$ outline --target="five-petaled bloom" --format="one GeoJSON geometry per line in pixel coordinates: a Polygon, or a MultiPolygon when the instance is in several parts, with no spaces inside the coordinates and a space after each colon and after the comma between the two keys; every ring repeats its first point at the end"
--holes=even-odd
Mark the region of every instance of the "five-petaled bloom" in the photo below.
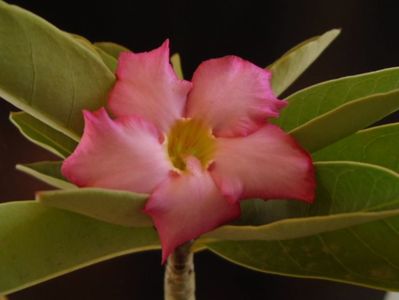
{"type": "Polygon", "coordinates": [[[110,188],[151,194],[143,211],[151,216],[160,236],[164,261],[177,246],[238,217],[240,213],[239,201],[248,198],[292,198],[310,202],[314,199],[315,181],[311,158],[292,138],[278,127],[267,122],[267,118],[276,117],[287,102],[275,98],[270,85],[271,73],[235,56],[206,60],[196,69],[191,82],[178,79],[169,62],[169,46],[167,40],[161,47],[150,52],[138,53],[125,52],[120,55],[117,71],[117,81],[110,95],[108,109],[114,119],[102,108],[95,112],[84,111],[85,126],[82,138],[74,153],[66,159],[62,167],[63,174],[78,186],[110,188]]]}

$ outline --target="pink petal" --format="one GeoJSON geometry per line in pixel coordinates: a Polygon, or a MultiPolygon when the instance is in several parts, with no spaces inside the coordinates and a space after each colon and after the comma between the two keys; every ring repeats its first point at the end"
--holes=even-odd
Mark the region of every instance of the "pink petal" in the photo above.
{"type": "Polygon", "coordinates": [[[228,56],[221,58],[208,60],[202,63],[195,72],[193,78],[193,87],[189,95],[187,106],[187,116],[203,119],[212,127],[216,136],[226,137],[245,136],[253,132],[263,124],[270,117],[278,117],[280,109],[286,105],[286,101],[281,101],[276,98],[273,93],[270,85],[271,73],[258,67],[253,64],[238,57],[232,56],[228,56]]]}
{"type": "Polygon", "coordinates": [[[274,125],[266,124],[254,133],[246,137],[236,138],[217,138],[217,148],[211,173],[217,184],[225,196],[233,202],[239,199],[258,197],[266,199],[275,198],[290,198],[312,202],[314,198],[315,186],[314,170],[310,156],[295,142],[293,138],[274,125]]]}
{"type": "Polygon", "coordinates": [[[130,116],[111,120],[106,111],[102,108],[95,113],[84,111],[85,126],[82,138],[74,153],[65,160],[62,167],[62,172],[64,176],[74,183],[80,186],[99,187],[124,190],[135,192],[150,193],[161,182],[166,178],[172,167],[168,159],[158,131],[155,126],[139,118],[130,116]]]}
{"type": "Polygon", "coordinates": [[[160,236],[163,252],[163,261],[165,261],[169,255],[176,247],[205,233],[226,222],[239,217],[240,213],[239,203],[229,203],[221,194],[208,172],[203,170],[198,160],[191,158],[186,161],[189,171],[171,176],[157,188],[151,196],[145,207],[145,212],[153,218],[156,227],[160,236]]]}
{"type": "Polygon", "coordinates": [[[117,70],[117,81],[110,95],[109,104],[109,108],[115,116],[139,115],[152,122],[163,132],[167,132],[172,122],[183,115],[187,94],[191,88],[191,83],[187,81],[179,80],[169,62],[169,41],[166,40],[161,47],[149,52],[140,53],[124,52],[120,55],[117,70]]]}

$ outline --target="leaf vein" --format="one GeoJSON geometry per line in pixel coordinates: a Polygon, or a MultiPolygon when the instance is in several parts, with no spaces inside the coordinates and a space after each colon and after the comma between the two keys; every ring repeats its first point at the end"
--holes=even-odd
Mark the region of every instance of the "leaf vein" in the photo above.
{"type": "Polygon", "coordinates": [[[282,240],[279,240],[277,241],[279,245],[282,249],[284,254],[299,268],[306,272],[308,272],[308,270],[299,263],[297,259],[290,254],[289,248],[285,246],[282,240]]]}
{"type": "Polygon", "coordinates": [[[30,97],[27,100],[27,104],[28,106],[32,106],[34,101],[34,96],[36,92],[36,66],[34,56],[33,45],[31,39],[27,33],[26,29],[22,22],[15,16],[11,15],[13,19],[19,26],[29,46],[29,54],[31,61],[32,78],[31,85],[30,97]]]}
{"type": "Polygon", "coordinates": [[[349,275],[349,274],[362,278],[362,277],[364,278],[365,277],[358,273],[353,271],[344,264],[338,257],[334,252],[328,245],[325,241],[323,237],[319,234],[317,235],[316,235],[319,240],[324,248],[329,251],[327,253],[331,256],[336,263],[349,275]]]}
{"type": "Polygon", "coordinates": [[[392,267],[398,270],[399,270],[399,266],[395,264],[372,248],[367,242],[352,229],[351,228],[347,228],[348,232],[350,233],[373,254],[377,257],[381,258],[384,261],[392,267]]]}

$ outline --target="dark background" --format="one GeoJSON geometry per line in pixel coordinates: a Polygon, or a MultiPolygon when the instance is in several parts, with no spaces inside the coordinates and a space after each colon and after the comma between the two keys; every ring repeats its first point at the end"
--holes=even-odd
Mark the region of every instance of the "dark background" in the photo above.
{"type": "MultiPolygon", "coordinates": [[[[310,37],[338,27],[343,29],[341,36],[306,73],[292,86],[291,91],[328,79],[399,65],[399,26],[395,1],[330,0],[326,1],[215,1],[209,5],[202,1],[111,1],[89,1],[77,3],[70,1],[22,1],[7,1],[16,4],[34,12],[64,30],[82,35],[93,41],[113,41],[124,45],[137,52],[151,49],[160,45],[165,38],[171,38],[172,52],[181,52],[185,74],[188,79],[199,63],[205,59],[231,54],[239,55],[261,66],[266,66],[294,45],[310,37]]],[[[83,269],[14,294],[10,300],[95,299],[162,299],[162,270],[159,252],[147,252],[118,258],[83,269]]],[[[341,284],[315,280],[292,279],[253,272],[228,263],[207,252],[196,255],[198,300],[211,299],[271,299],[275,300],[298,299],[314,300],[319,299],[354,299],[373,300],[382,299],[382,292],[341,284]]],[[[0,101],[0,201],[31,199],[35,190],[48,188],[32,179],[14,170],[14,164],[53,158],[50,154],[32,145],[21,137],[8,121],[8,114],[12,106],[0,101]]]]}

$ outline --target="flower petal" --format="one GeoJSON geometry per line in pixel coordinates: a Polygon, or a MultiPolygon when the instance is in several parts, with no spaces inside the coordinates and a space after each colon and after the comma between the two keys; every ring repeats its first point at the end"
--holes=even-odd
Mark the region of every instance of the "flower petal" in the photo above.
{"type": "Polygon", "coordinates": [[[187,94],[191,88],[191,83],[187,81],[179,80],[173,70],[169,61],[169,43],[167,39],[161,47],[149,52],[140,53],[124,52],[120,55],[116,73],[118,79],[110,95],[109,104],[109,108],[115,116],[139,115],[152,122],[163,132],[167,132],[172,122],[183,115],[187,94]]]}
{"type": "Polygon", "coordinates": [[[271,73],[258,67],[253,64],[238,57],[232,56],[227,56],[222,58],[208,60],[202,63],[195,72],[192,80],[193,86],[188,99],[186,112],[188,117],[192,117],[199,118],[206,121],[213,129],[216,136],[226,137],[245,136],[253,132],[263,124],[268,117],[278,117],[280,109],[286,105],[285,101],[278,100],[273,94],[270,83],[271,73]]]}
{"type": "Polygon", "coordinates": [[[65,160],[62,167],[62,172],[64,176],[74,183],[80,186],[89,186],[125,190],[135,192],[150,193],[162,181],[167,177],[172,166],[168,159],[158,131],[152,124],[142,119],[132,116],[111,120],[104,108],[94,112],[84,111],[85,127],[82,139],[72,155],[65,160]]]}
{"type": "Polygon", "coordinates": [[[163,263],[174,249],[185,242],[191,240],[208,231],[226,222],[239,217],[240,213],[240,208],[238,203],[230,203],[221,195],[209,173],[203,170],[198,160],[194,158],[188,158],[187,163],[188,171],[182,174],[173,174],[155,190],[148,201],[145,208],[145,212],[153,218],[156,227],[160,236],[163,252],[162,257],[163,263]]]}
{"type": "Polygon", "coordinates": [[[274,125],[266,124],[254,133],[246,137],[236,138],[217,138],[217,148],[211,172],[212,176],[224,195],[233,202],[239,199],[258,197],[267,199],[274,198],[290,198],[312,202],[314,198],[315,186],[314,170],[310,156],[297,144],[293,138],[274,125]]]}

